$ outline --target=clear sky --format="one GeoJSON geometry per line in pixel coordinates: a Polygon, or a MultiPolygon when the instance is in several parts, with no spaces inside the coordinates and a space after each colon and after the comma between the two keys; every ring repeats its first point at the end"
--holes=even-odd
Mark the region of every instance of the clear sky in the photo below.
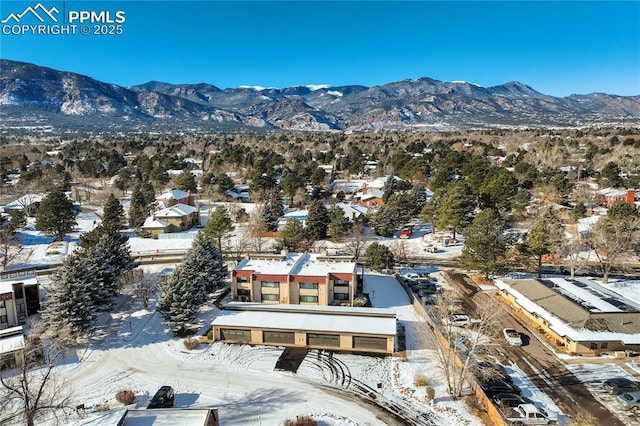
{"type": "MultiPolygon", "coordinates": [[[[85,74],[100,80],[126,86],[155,80],[173,83],[210,83],[222,88],[252,85],[279,87],[308,84],[348,85],[359,84],[370,86],[411,78],[428,77],[445,81],[463,80],[489,86],[517,80],[541,92],[555,96],[601,92],[622,95],[640,95],[640,1],[589,1],[549,2],[504,1],[334,2],[292,1],[275,2],[165,1],[42,1],[45,8],[55,7],[66,13],[72,10],[126,12],[121,35],[0,35],[0,57],[85,74]]],[[[0,20],[37,4],[38,0],[29,2],[0,0],[0,20]]],[[[26,16],[22,22],[35,23],[26,16]]]]}

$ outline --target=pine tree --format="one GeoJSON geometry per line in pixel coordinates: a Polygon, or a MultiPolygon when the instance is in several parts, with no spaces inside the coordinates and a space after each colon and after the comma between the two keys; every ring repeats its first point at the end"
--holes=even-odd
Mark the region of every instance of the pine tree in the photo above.
{"type": "Polygon", "coordinates": [[[223,206],[218,206],[211,214],[205,227],[204,232],[208,237],[216,240],[218,244],[218,251],[222,254],[222,238],[229,232],[234,229],[232,220],[228,214],[226,208],[223,206]]]}
{"type": "Polygon", "coordinates": [[[48,235],[55,236],[58,240],[62,240],[65,235],[71,231],[76,224],[73,208],[73,202],[61,191],[56,190],[49,193],[41,202],[36,214],[36,228],[48,235]]]}
{"type": "Polygon", "coordinates": [[[447,185],[446,191],[439,209],[437,225],[439,229],[450,229],[453,234],[455,240],[457,230],[465,227],[470,223],[475,206],[475,202],[471,190],[464,182],[457,181],[447,185]]]}
{"type": "Polygon", "coordinates": [[[376,233],[381,236],[386,237],[391,237],[395,228],[400,224],[400,222],[395,214],[394,210],[382,205],[372,218],[371,223],[374,228],[376,233]]]}
{"type": "Polygon", "coordinates": [[[313,239],[317,239],[317,240],[326,238],[327,234],[327,230],[330,220],[328,211],[321,200],[313,200],[309,206],[306,224],[306,230],[307,236],[313,239]]]}
{"type": "Polygon", "coordinates": [[[178,326],[182,327],[196,318],[200,304],[204,297],[192,280],[193,276],[183,265],[179,265],[166,282],[161,287],[162,292],[157,305],[157,310],[163,318],[166,324],[173,328],[178,326]]]}
{"type": "Polygon", "coordinates": [[[329,234],[334,241],[337,241],[341,239],[346,235],[350,228],[349,220],[344,216],[344,210],[340,207],[336,206],[332,206],[329,210],[330,221],[327,229],[329,234]]]}
{"type": "Polygon", "coordinates": [[[271,190],[267,195],[265,201],[260,210],[260,214],[269,231],[276,231],[278,226],[278,222],[285,212],[277,190],[271,190]]]}
{"type": "Polygon", "coordinates": [[[112,227],[118,230],[124,221],[124,210],[119,200],[112,194],[110,194],[105,204],[104,209],[102,220],[102,224],[106,227],[112,227]]]}
{"type": "Polygon", "coordinates": [[[279,233],[278,240],[278,246],[290,250],[298,250],[302,241],[306,238],[306,233],[301,221],[296,218],[290,218],[279,233]]]}
{"type": "Polygon", "coordinates": [[[176,188],[185,191],[189,191],[192,193],[197,193],[197,183],[193,174],[188,170],[184,170],[178,177],[176,184],[176,188]]]}
{"type": "Polygon", "coordinates": [[[132,195],[128,215],[129,213],[129,225],[134,228],[137,228],[143,225],[148,213],[144,196],[140,186],[139,185],[134,188],[132,195]]]}
{"type": "Polygon", "coordinates": [[[536,260],[538,278],[541,278],[542,264],[542,260],[543,256],[551,254],[557,254],[561,249],[564,237],[564,229],[561,221],[556,212],[551,208],[547,208],[538,218],[534,223],[527,235],[525,240],[527,251],[536,260]]]}
{"type": "Polygon", "coordinates": [[[202,232],[198,232],[189,251],[183,264],[186,274],[191,275],[198,288],[202,289],[204,294],[212,292],[224,285],[225,273],[224,265],[220,251],[218,250],[214,241],[202,232]]]}
{"type": "Polygon", "coordinates": [[[365,261],[368,266],[373,269],[379,270],[388,269],[392,268],[395,262],[394,257],[392,253],[386,245],[379,244],[374,242],[367,247],[364,254],[365,261]]]}
{"type": "Polygon", "coordinates": [[[48,293],[48,300],[45,304],[42,314],[43,321],[54,334],[68,327],[73,334],[81,335],[91,329],[96,318],[95,311],[91,296],[91,288],[95,272],[85,260],[74,253],[66,257],[61,267],[52,277],[53,284],[48,293]]]}
{"type": "Polygon", "coordinates": [[[485,276],[485,278],[489,278],[490,274],[496,274],[504,272],[506,267],[505,260],[508,240],[502,235],[505,227],[503,220],[494,209],[486,209],[477,215],[471,224],[465,231],[465,244],[462,252],[461,261],[462,265],[468,268],[481,271],[485,276]]]}

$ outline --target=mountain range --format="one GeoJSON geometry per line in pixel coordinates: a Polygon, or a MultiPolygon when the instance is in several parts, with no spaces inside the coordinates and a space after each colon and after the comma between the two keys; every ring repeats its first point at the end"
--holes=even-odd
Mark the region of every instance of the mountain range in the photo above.
{"type": "Polygon", "coordinates": [[[462,81],[444,82],[428,78],[410,79],[372,87],[358,86],[299,86],[283,88],[244,87],[221,89],[211,84],[171,84],[154,81],[130,87],[124,87],[99,81],[87,76],[11,60],[0,60],[0,126],[5,129],[17,129],[30,126],[47,126],[51,128],[79,128],[87,130],[201,129],[220,130],[246,129],[322,131],[338,130],[355,131],[410,128],[443,130],[500,126],[511,127],[563,126],[576,127],[602,123],[639,125],[640,121],[640,96],[620,96],[601,93],[555,97],[543,94],[524,84],[515,81],[489,88],[462,81]]]}

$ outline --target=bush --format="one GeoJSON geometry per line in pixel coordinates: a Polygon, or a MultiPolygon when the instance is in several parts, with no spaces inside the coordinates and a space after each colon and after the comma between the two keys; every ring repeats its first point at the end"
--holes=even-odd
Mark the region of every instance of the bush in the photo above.
{"type": "Polygon", "coordinates": [[[185,339],[184,338],[183,343],[186,349],[191,350],[195,349],[199,344],[199,339],[193,338],[194,337],[189,337],[185,339]]]}
{"type": "Polygon", "coordinates": [[[359,295],[354,298],[353,305],[355,307],[362,307],[366,305],[368,301],[367,297],[359,295]]]}
{"type": "Polygon", "coordinates": [[[135,395],[133,391],[131,390],[121,390],[116,393],[116,400],[121,403],[125,405],[129,405],[133,403],[135,400],[135,395]]]}
{"type": "Polygon", "coordinates": [[[414,377],[414,385],[417,386],[426,386],[429,382],[428,378],[425,375],[419,374],[414,377]]]}
{"type": "Polygon", "coordinates": [[[431,401],[432,400],[435,398],[435,390],[433,387],[429,386],[426,390],[426,395],[427,399],[431,401]]]}
{"type": "Polygon", "coordinates": [[[296,419],[287,419],[283,422],[283,426],[315,426],[317,425],[317,421],[311,417],[309,416],[296,416],[296,419]]]}

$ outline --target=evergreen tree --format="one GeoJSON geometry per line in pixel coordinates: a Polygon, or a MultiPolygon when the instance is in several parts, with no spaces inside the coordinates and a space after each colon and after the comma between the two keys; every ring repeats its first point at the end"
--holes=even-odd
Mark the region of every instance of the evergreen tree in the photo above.
{"type": "Polygon", "coordinates": [[[416,183],[413,187],[411,191],[414,200],[415,206],[412,216],[419,215],[427,201],[426,196],[426,188],[424,184],[420,183],[416,183]]]}
{"type": "MultiPolygon", "coordinates": [[[[225,267],[221,253],[216,246],[215,242],[203,232],[198,233],[182,265],[184,266],[186,275],[191,275],[194,283],[198,288],[203,289],[203,293],[210,293],[223,286],[225,278],[225,267]]],[[[206,301],[203,298],[202,302],[206,301]]]]}
{"type": "Polygon", "coordinates": [[[54,190],[47,195],[41,202],[36,214],[36,228],[48,235],[55,236],[58,240],[62,240],[65,235],[71,231],[76,224],[75,216],[73,210],[73,203],[62,191],[54,190]]]}
{"type": "Polygon", "coordinates": [[[228,233],[234,229],[233,222],[226,209],[224,206],[218,206],[211,214],[204,229],[205,236],[216,240],[218,245],[218,251],[222,254],[222,238],[228,233]]]}
{"type": "Polygon", "coordinates": [[[562,245],[564,237],[564,229],[560,219],[556,213],[552,208],[547,208],[538,218],[534,223],[527,235],[525,242],[528,253],[536,260],[537,268],[537,274],[539,278],[541,277],[542,263],[543,256],[558,253],[562,245]]]}
{"type": "Polygon", "coordinates": [[[469,269],[479,270],[488,279],[491,274],[496,274],[503,273],[506,267],[505,262],[505,258],[507,247],[507,240],[503,235],[504,227],[504,222],[497,212],[493,209],[486,209],[476,216],[469,227],[465,231],[465,242],[461,258],[461,264],[469,269]]]}
{"type": "Polygon", "coordinates": [[[463,182],[458,181],[448,184],[438,212],[438,216],[437,227],[441,229],[450,229],[453,234],[455,240],[457,230],[465,227],[471,222],[471,215],[475,208],[475,203],[469,187],[463,182]]]}
{"type": "Polygon", "coordinates": [[[193,174],[188,170],[184,170],[178,177],[176,184],[177,189],[185,191],[189,191],[192,193],[197,193],[197,183],[193,174]]]}
{"type": "Polygon", "coordinates": [[[89,264],[82,258],[75,254],[71,254],[65,258],[62,265],[52,277],[53,284],[48,292],[48,300],[45,304],[42,314],[42,319],[51,331],[55,334],[68,327],[73,334],[82,334],[91,328],[96,317],[91,295],[94,273],[89,264]]]}
{"type": "Polygon", "coordinates": [[[327,230],[330,220],[328,211],[321,200],[313,200],[309,206],[306,224],[306,233],[309,238],[316,240],[324,239],[327,235],[327,230]]]}
{"type": "Polygon", "coordinates": [[[329,213],[330,221],[328,227],[328,233],[335,242],[341,239],[346,235],[350,228],[350,224],[348,219],[344,216],[344,211],[341,207],[337,206],[333,206],[329,209],[329,213]]]}
{"type": "Polygon", "coordinates": [[[119,200],[112,194],[110,194],[105,204],[103,214],[102,220],[102,224],[106,227],[118,229],[120,228],[124,221],[124,210],[119,200]]]}
{"type": "Polygon", "coordinates": [[[95,305],[110,305],[113,297],[117,295],[122,274],[132,269],[134,265],[130,253],[127,236],[112,228],[107,228],[101,225],[82,237],[80,249],[77,254],[84,258],[92,267],[95,273],[94,282],[92,289],[92,298],[95,305]]]}
{"type": "Polygon", "coordinates": [[[278,226],[278,222],[285,212],[277,190],[270,190],[267,194],[263,205],[260,210],[260,214],[269,231],[276,231],[278,226]]]}
{"type": "Polygon", "coordinates": [[[134,189],[132,194],[131,199],[129,210],[129,225],[134,228],[137,228],[143,225],[149,213],[145,199],[145,196],[141,186],[137,185],[134,189]]]}
{"type": "Polygon", "coordinates": [[[171,327],[182,327],[196,318],[198,313],[199,307],[204,298],[201,291],[192,280],[193,276],[181,265],[176,268],[169,278],[161,287],[161,293],[157,305],[157,309],[167,325],[171,327]]]}
{"type": "Polygon", "coordinates": [[[377,270],[389,269],[392,268],[395,262],[394,257],[392,253],[386,245],[379,244],[374,242],[367,247],[364,254],[364,258],[367,265],[371,268],[377,270]]]}
{"type": "Polygon", "coordinates": [[[391,237],[393,234],[393,232],[400,223],[396,215],[394,210],[386,207],[387,206],[382,206],[374,215],[371,220],[371,224],[375,230],[378,235],[385,237],[391,237]]]}
{"type": "Polygon", "coordinates": [[[288,220],[284,227],[281,230],[278,237],[278,246],[291,250],[296,251],[300,249],[300,245],[306,238],[305,230],[301,221],[295,218],[293,218],[288,220]]]}

